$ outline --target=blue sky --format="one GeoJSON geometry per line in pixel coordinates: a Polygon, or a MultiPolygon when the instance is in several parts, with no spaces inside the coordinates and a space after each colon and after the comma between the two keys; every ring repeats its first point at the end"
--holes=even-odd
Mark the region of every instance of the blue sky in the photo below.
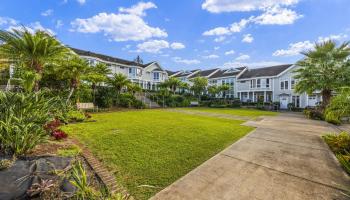
{"type": "Polygon", "coordinates": [[[310,48],[316,42],[331,38],[340,42],[350,40],[350,0],[175,0],[154,0],[146,1],[124,0],[2,0],[0,7],[0,28],[9,30],[22,25],[35,29],[43,29],[53,34],[66,45],[131,60],[139,54],[145,62],[158,61],[164,68],[172,70],[222,67],[226,68],[244,65],[255,67],[286,63],[293,63],[301,58],[299,52],[310,48]]]}

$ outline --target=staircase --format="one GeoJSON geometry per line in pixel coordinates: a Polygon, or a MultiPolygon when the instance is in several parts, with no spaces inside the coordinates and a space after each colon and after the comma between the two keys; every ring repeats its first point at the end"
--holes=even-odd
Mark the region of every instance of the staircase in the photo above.
{"type": "Polygon", "coordinates": [[[135,94],[135,98],[138,100],[142,101],[145,104],[150,108],[161,108],[161,106],[156,102],[151,100],[150,98],[150,94],[148,93],[137,93],[139,94],[135,94]]]}

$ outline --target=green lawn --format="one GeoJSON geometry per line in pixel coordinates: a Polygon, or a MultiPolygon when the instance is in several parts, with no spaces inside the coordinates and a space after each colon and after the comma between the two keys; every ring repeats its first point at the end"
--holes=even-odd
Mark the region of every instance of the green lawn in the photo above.
{"type": "Polygon", "coordinates": [[[94,154],[111,170],[112,170],[117,178],[136,199],[147,199],[165,187],[169,185],[246,134],[254,128],[239,125],[244,121],[239,121],[202,116],[191,115],[160,110],[142,110],[138,111],[134,111],[94,114],[92,118],[98,121],[69,125],[63,128],[66,131],[72,136],[77,137],[83,144],[87,145],[94,154]],[[144,187],[137,186],[147,185],[156,186],[156,188],[144,187]]]}
{"type": "Polygon", "coordinates": [[[180,108],[178,109],[191,110],[199,111],[216,113],[223,114],[228,114],[236,116],[242,116],[256,118],[254,117],[265,116],[274,116],[278,114],[277,112],[266,111],[253,109],[233,108],[216,108],[198,107],[195,107],[191,108],[180,108]]]}

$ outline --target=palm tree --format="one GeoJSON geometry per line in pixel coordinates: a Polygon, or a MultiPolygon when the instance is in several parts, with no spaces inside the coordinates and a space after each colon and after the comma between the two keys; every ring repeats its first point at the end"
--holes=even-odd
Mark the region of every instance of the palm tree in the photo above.
{"type": "Polygon", "coordinates": [[[91,69],[89,73],[85,76],[86,80],[90,82],[93,92],[93,101],[95,104],[95,100],[96,88],[99,84],[107,81],[108,79],[108,75],[112,73],[111,72],[110,68],[108,68],[106,64],[102,63],[98,63],[97,65],[93,66],[91,66],[91,69]]]}
{"type": "Polygon", "coordinates": [[[133,83],[131,83],[127,85],[127,88],[128,92],[129,92],[133,95],[135,95],[136,92],[141,92],[142,90],[141,86],[139,84],[133,83]]]}
{"type": "Polygon", "coordinates": [[[181,81],[177,78],[172,77],[170,78],[163,83],[168,86],[173,93],[174,95],[175,93],[177,88],[181,85],[181,81]]]}
{"type": "Polygon", "coordinates": [[[295,78],[299,80],[298,81],[295,88],[296,92],[301,93],[305,92],[311,94],[315,91],[321,91],[322,97],[322,104],[321,108],[324,110],[326,108],[330,101],[333,91],[338,88],[347,85],[346,80],[349,80],[350,76],[350,72],[348,64],[348,59],[350,52],[349,43],[344,43],[337,47],[337,44],[333,41],[326,41],[321,43],[316,44],[314,49],[302,53],[305,57],[301,60],[296,63],[296,64],[301,67],[297,69],[295,78]]]}
{"type": "Polygon", "coordinates": [[[226,84],[222,85],[221,84],[218,88],[218,93],[222,92],[222,95],[225,99],[226,97],[226,90],[227,92],[230,88],[230,86],[226,84]]]}
{"type": "Polygon", "coordinates": [[[209,86],[208,89],[208,93],[213,97],[215,97],[219,92],[219,90],[217,86],[215,85],[211,85],[213,86],[209,86]]]}
{"type": "Polygon", "coordinates": [[[122,92],[122,89],[126,87],[130,84],[131,84],[131,81],[124,75],[120,73],[115,73],[113,77],[108,80],[108,84],[113,87],[114,87],[118,95],[122,92]]]}
{"type": "Polygon", "coordinates": [[[116,91],[117,95],[116,94],[117,100],[117,105],[119,102],[119,97],[121,93],[123,88],[125,88],[132,83],[131,82],[125,75],[124,75],[120,73],[115,73],[113,77],[108,80],[108,84],[113,87],[116,91]]]}
{"type": "Polygon", "coordinates": [[[15,29],[8,31],[0,30],[0,49],[1,65],[7,64],[7,66],[12,65],[19,67],[23,67],[33,71],[37,74],[35,82],[35,90],[38,91],[39,89],[39,82],[43,73],[44,68],[48,65],[57,64],[68,54],[71,52],[70,50],[63,45],[55,38],[47,33],[43,31],[39,31],[32,33],[24,27],[21,29],[15,29]]]}
{"type": "Polygon", "coordinates": [[[61,66],[57,71],[56,73],[63,78],[68,79],[70,83],[70,92],[67,98],[67,102],[69,101],[74,91],[79,88],[81,79],[85,78],[91,70],[89,63],[85,60],[77,56],[73,56],[64,62],[61,66]]]}
{"type": "Polygon", "coordinates": [[[201,99],[200,97],[202,93],[203,92],[204,92],[208,84],[208,79],[204,77],[196,77],[190,81],[194,82],[193,83],[192,88],[191,86],[191,90],[195,93],[193,94],[198,95],[198,101],[202,100],[201,99]]]}

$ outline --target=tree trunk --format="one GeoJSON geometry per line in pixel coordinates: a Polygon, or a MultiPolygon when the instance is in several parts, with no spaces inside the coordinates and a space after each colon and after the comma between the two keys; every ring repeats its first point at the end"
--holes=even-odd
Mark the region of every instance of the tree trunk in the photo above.
{"type": "Polygon", "coordinates": [[[94,106],[96,104],[95,101],[96,88],[96,84],[94,83],[92,84],[93,94],[93,100],[94,106]]]}
{"type": "Polygon", "coordinates": [[[66,101],[67,105],[74,91],[74,87],[71,87],[71,89],[66,101]]]}
{"type": "Polygon", "coordinates": [[[41,89],[40,88],[39,82],[42,75],[42,66],[40,64],[36,64],[36,62],[31,63],[33,64],[32,67],[34,64],[34,69],[36,74],[38,74],[40,78],[36,77],[35,80],[34,88],[35,92],[37,92],[41,89]]]}
{"type": "Polygon", "coordinates": [[[322,90],[321,95],[322,93],[322,108],[323,110],[326,109],[327,106],[329,105],[331,97],[332,97],[332,91],[327,89],[323,89],[325,90],[322,90]]]}

